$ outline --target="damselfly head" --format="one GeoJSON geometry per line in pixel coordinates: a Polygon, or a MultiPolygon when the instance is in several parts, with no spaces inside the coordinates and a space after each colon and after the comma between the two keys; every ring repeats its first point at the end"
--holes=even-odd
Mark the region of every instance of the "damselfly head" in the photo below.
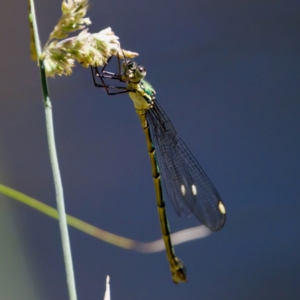
{"type": "Polygon", "coordinates": [[[146,69],[133,61],[129,60],[125,60],[124,62],[123,60],[122,66],[123,72],[125,76],[126,77],[132,82],[138,82],[143,79],[146,75],[146,69]]]}
{"type": "Polygon", "coordinates": [[[136,69],[137,65],[134,61],[130,60],[124,60],[122,64],[122,68],[124,72],[128,71],[132,71],[136,69]]]}

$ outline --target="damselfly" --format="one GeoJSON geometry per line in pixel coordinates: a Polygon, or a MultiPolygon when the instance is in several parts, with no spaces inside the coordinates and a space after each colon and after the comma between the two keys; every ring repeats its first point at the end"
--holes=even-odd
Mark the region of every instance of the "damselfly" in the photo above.
{"type": "Polygon", "coordinates": [[[213,231],[217,231],[221,229],[225,223],[226,215],[225,207],[219,194],[214,186],[202,168],[184,142],[178,136],[171,122],[165,113],[159,105],[155,97],[156,92],[149,83],[144,80],[146,73],[146,69],[133,61],[124,59],[122,66],[118,58],[119,70],[118,74],[105,71],[107,65],[104,66],[100,73],[97,67],[92,67],[92,73],[95,86],[105,89],[108,95],[113,95],[127,93],[133,101],[136,112],[140,119],[146,138],[147,147],[150,158],[161,228],[163,238],[169,263],[173,281],[176,283],[186,282],[186,270],[184,264],[176,255],[170,239],[170,232],[166,212],[163,191],[167,194],[173,205],[177,214],[180,215],[194,214],[199,221],[213,231]],[[115,86],[107,85],[105,79],[111,79],[124,83],[124,86],[115,86]]]}

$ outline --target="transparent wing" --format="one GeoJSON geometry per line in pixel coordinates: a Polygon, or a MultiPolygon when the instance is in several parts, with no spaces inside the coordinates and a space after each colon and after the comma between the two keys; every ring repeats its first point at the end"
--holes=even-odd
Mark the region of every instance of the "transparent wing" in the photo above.
{"type": "Polygon", "coordinates": [[[163,186],[178,215],[193,213],[201,223],[205,225],[213,231],[219,231],[223,226],[226,219],[225,209],[221,197],[204,171],[184,142],[177,135],[176,131],[168,117],[156,101],[152,109],[147,110],[146,117],[149,126],[153,144],[156,151],[156,157],[162,180],[163,186]]]}

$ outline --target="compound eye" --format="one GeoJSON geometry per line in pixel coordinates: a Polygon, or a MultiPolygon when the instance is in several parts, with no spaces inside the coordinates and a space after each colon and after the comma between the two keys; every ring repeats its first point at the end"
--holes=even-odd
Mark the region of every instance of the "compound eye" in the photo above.
{"type": "Polygon", "coordinates": [[[122,68],[124,71],[128,70],[133,71],[131,70],[135,69],[135,63],[132,61],[130,60],[126,61],[128,60],[122,62],[122,68]]]}
{"type": "Polygon", "coordinates": [[[144,67],[140,66],[139,65],[136,69],[135,74],[137,79],[143,79],[146,75],[146,69],[144,67]]]}
{"type": "Polygon", "coordinates": [[[141,67],[138,67],[140,73],[142,73],[146,72],[146,69],[145,68],[140,66],[141,67]]]}

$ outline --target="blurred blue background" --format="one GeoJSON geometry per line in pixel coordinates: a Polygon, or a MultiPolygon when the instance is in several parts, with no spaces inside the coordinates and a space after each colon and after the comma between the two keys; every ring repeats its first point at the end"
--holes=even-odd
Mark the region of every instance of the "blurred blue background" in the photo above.
{"type": "MultiPolygon", "coordinates": [[[[89,31],[96,32],[110,26],[120,39],[123,47],[141,54],[136,60],[147,68],[147,78],[156,90],[158,100],[168,114],[177,130],[204,168],[224,199],[227,210],[227,222],[223,230],[207,238],[177,246],[177,254],[187,265],[189,282],[178,286],[173,284],[164,252],[146,255],[124,250],[104,243],[71,228],[70,232],[79,300],[103,299],[106,274],[111,276],[112,299],[240,299],[298,299],[300,291],[299,191],[300,149],[299,59],[300,1],[206,1],[178,0],[174,1],[94,0],[88,15],[93,23],[89,31]]],[[[56,141],[68,213],[111,232],[142,241],[150,241],[160,238],[160,233],[149,161],[142,129],[128,95],[108,97],[104,91],[94,88],[89,70],[78,66],[71,77],[57,77],[49,81],[54,116],[56,141]]],[[[26,1],[4,0],[1,6],[2,16],[0,20],[1,35],[0,172],[1,182],[55,207],[55,197],[46,138],[44,113],[38,68],[29,55],[29,36],[26,1]]],[[[0,194],[0,299],[27,299],[60,300],[67,299],[67,293],[58,222],[0,194]]],[[[60,16],[61,1],[40,1],[36,5],[40,36],[44,44],[60,16]]],[[[178,218],[168,200],[167,206],[172,232],[199,224],[194,218],[178,218]]]]}

